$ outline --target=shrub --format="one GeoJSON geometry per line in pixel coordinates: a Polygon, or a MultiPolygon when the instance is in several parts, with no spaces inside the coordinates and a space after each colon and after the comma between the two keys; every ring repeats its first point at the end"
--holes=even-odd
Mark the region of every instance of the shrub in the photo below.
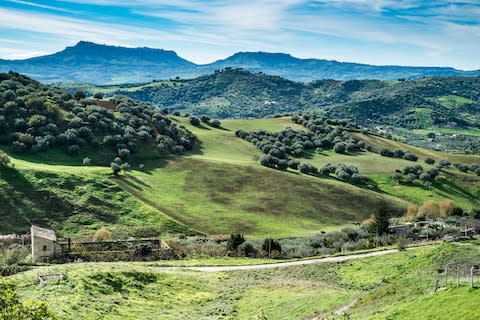
{"type": "Polygon", "coordinates": [[[118,174],[121,170],[121,169],[120,165],[115,162],[112,162],[110,165],[112,171],[114,175],[118,175],[118,174]]]}
{"type": "Polygon", "coordinates": [[[93,240],[98,241],[106,240],[110,240],[111,238],[111,232],[107,229],[104,227],[102,227],[96,231],[93,237],[93,240]]]}
{"type": "Polygon", "coordinates": [[[121,164],[120,169],[125,173],[131,169],[131,167],[129,163],[125,162],[126,163],[121,164]]]}
{"type": "Polygon", "coordinates": [[[418,156],[415,155],[415,154],[408,152],[404,155],[404,159],[407,160],[412,161],[416,161],[418,160],[418,156]]]}
{"type": "Polygon", "coordinates": [[[436,161],[432,158],[430,157],[428,157],[425,159],[425,163],[431,165],[433,165],[435,162],[436,161]]]}
{"type": "Polygon", "coordinates": [[[221,123],[220,121],[215,119],[216,120],[212,120],[210,123],[211,126],[215,128],[219,128],[221,127],[221,123]]]}
{"type": "Polygon", "coordinates": [[[67,154],[71,156],[74,156],[79,154],[80,149],[79,145],[74,144],[74,145],[69,146],[67,149],[67,154]]]}
{"type": "Polygon", "coordinates": [[[318,169],[314,166],[310,164],[306,163],[301,163],[299,166],[299,171],[306,174],[310,174],[315,175],[318,173],[318,169]]]}
{"type": "Polygon", "coordinates": [[[258,252],[258,251],[251,243],[247,242],[246,242],[241,245],[238,248],[239,253],[246,257],[256,257],[258,252]]]}
{"type": "Polygon", "coordinates": [[[16,320],[22,320],[26,319],[33,320],[51,320],[56,319],[50,311],[46,302],[34,302],[30,301],[22,302],[17,292],[14,282],[6,278],[0,277],[0,306],[2,307],[1,314],[1,319],[16,320]]]}
{"type": "Polygon", "coordinates": [[[126,148],[123,148],[118,150],[118,154],[121,159],[127,159],[130,155],[130,150],[126,148]]]}
{"type": "Polygon", "coordinates": [[[189,122],[191,125],[195,126],[199,126],[200,124],[200,120],[196,117],[190,117],[189,122]]]}
{"type": "Polygon", "coordinates": [[[95,93],[93,97],[96,99],[103,99],[104,95],[102,92],[98,92],[96,93],[95,93]]]}
{"type": "Polygon", "coordinates": [[[75,92],[74,97],[77,100],[85,99],[86,96],[84,92],[79,90],[80,91],[75,92]]]}
{"type": "Polygon", "coordinates": [[[153,251],[152,245],[148,243],[138,243],[134,248],[134,252],[135,256],[142,257],[146,257],[151,255],[153,251]]]}
{"type": "Polygon", "coordinates": [[[380,148],[379,147],[378,153],[383,156],[386,157],[392,157],[394,156],[394,152],[386,148],[382,148],[384,147],[380,148]]]}
{"type": "Polygon", "coordinates": [[[342,142],[340,142],[335,144],[333,150],[334,148],[334,152],[342,154],[346,152],[346,145],[342,142]]]}
{"type": "Polygon", "coordinates": [[[6,153],[1,150],[0,151],[0,167],[7,167],[9,166],[11,161],[9,157],[6,153]]]}
{"type": "Polygon", "coordinates": [[[228,239],[226,247],[227,247],[227,250],[232,251],[236,251],[240,245],[244,243],[245,241],[244,236],[241,234],[231,234],[229,239],[228,239]]]}
{"type": "Polygon", "coordinates": [[[268,238],[266,239],[265,239],[262,245],[262,249],[265,253],[270,254],[270,257],[273,251],[276,251],[280,253],[283,251],[279,242],[273,239],[269,238],[268,238]]]}

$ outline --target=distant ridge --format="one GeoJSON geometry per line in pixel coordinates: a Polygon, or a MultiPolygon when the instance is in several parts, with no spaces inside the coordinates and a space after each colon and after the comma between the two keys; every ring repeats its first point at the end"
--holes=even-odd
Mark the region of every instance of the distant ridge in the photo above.
{"type": "Polygon", "coordinates": [[[321,79],[332,79],[341,80],[364,79],[395,80],[399,78],[415,78],[435,76],[480,76],[480,70],[472,71],[463,71],[448,67],[377,66],[370,65],[319,59],[300,59],[284,53],[252,52],[239,52],[225,59],[214,62],[210,64],[198,65],[180,57],[173,51],[143,47],[133,48],[99,44],[84,41],[80,41],[75,45],[53,54],[21,60],[0,60],[0,72],[13,70],[25,74],[43,82],[84,82],[98,84],[112,84],[142,82],[179,77],[184,78],[193,78],[198,76],[212,73],[216,70],[228,67],[241,68],[254,72],[262,72],[283,77],[290,80],[306,82],[321,79]]]}

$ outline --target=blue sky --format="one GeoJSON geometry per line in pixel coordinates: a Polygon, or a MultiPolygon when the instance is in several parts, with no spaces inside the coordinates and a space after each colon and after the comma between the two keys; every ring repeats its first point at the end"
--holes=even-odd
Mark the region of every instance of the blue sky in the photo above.
{"type": "Polygon", "coordinates": [[[56,52],[81,40],[132,47],[144,46],[174,50],[182,57],[198,63],[207,63],[230,55],[238,51],[254,51],[285,52],[301,58],[321,58],[375,64],[450,66],[468,70],[480,68],[480,0],[440,0],[430,1],[408,0],[323,0],[312,1],[290,0],[227,1],[189,0],[84,0],[0,0],[0,58],[15,59],[56,52]]]}

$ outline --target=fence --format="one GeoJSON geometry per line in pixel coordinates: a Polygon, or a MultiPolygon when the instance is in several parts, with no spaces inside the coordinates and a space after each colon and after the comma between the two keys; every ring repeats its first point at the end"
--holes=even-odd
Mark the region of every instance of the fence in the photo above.
{"type": "Polygon", "coordinates": [[[436,291],[442,288],[457,286],[463,286],[467,285],[473,288],[480,287],[480,264],[461,264],[459,265],[447,265],[442,269],[437,270],[437,276],[434,282],[434,290],[436,291]]]}

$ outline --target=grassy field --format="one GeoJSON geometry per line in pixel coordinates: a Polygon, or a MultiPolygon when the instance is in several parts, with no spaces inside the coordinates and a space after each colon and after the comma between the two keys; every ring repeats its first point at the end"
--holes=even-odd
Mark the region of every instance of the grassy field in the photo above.
{"type": "Polygon", "coordinates": [[[150,236],[168,233],[191,233],[190,229],[173,220],[158,210],[136,199],[119,187],[116,183],[112,182],[102,169],[98,172],[88,170],[73,169],[72,167],[40,165],[38,170],[26,169],[0,169],[0,207],[4,220],[0,227],[0,233],[23,233],[28,231],[31,224],[54,227],[62,236],[90,238],[96,230],[103,226],[107,227],[120,237],[126,237],[146,233],[150,236]]]}
{"type": "MultiPolygon", "coordinates": [[[[183,157],[169,158],[147,151],[142,159],[137,155],[130,160],[135,170],[112,179],[109,168],[98,166],[81,166],[81,157],[71,158],[58,151],[12,158],[17,172],[0,171],[0,184],[6,187],[0,191],[0,195],[4,200],[0,206],[11,217],[0,232],[23,232],[33,223],[53,227],[65,236],[88,237],[101,226],[107,226],[121,236],[126,231],[128,235],[145,233],[154,234],[201,232],[210,234],[240,232],[252,237],[307,235],[340,228],[369,217],[381,199],[386,199],[401,215],[409,204],[419,204],[428,199],[450,198],[467,210],[477,205],[477,194],[471,190],[480,182],[475,175],[461,173],[454,168],[445,172],[449,182],[443,185],[434,185],[429,189],[416,185],[399,185],[390,178],[394,171],[414,163],[402,159],[386,158],[374,153],[362,152],[350,156],[328,152],[307,154],[305,161],[320,167],[328,163],[342,163],[355,165],[379,185],[376,191],[364,189],[329,178],[317,178],[303,175],[295,171],[282,172],[262,167],[256,161],[261,154],[253,145],[234,136],[237,129],[278,131],[289,126],[301,129],[287,118],[244,120],[223,120],[221,130],[207,126],[195,127],[188,124],[187,118],[175,117],[176,121],[184,125],[198,137],[198,143],[194,150],[183,157]],[[145,168],[138,171],[138,163],[145,163],[145,168]]],[[[353,133],[373,145],[412,151],[421,157],[419,161],[426,169],[430,168],[422,161],[427,155],[441,160],[447,155],[434,151],[422,149],[374,136],[353,133]]],[[[448,155],[451,161],[476,162],[479,156],[448,155]]],[[[91,157],[103,158],[98,153],[91,157]]]]}
{"type": "MultiPolygon", "coordinates": [[[[466,278],[461,278],[461,287],[455,287],[453,279],[447,289],[434,292],[433,283],[444,278],[444,274],[437,271],[453,261],[471,265],[480,258],[477,244],[465,245],[447,244],[341,263],[258,270],[205,273],[190,271],[154,271],[141,264],[115,263],[55,265],[44,269],[28,271],[14,276],[22,298],[47,301],[55,313],[62,319],[223,319],[252,319],[262,311],[271,319],[304,319],[332,317],[335,312],[344,307],[349,319],[478,319],[477,305],[480,301],[479,289],[471,289],[466,278]],[[53,280],[37,286],[34,281],[38,274],[57,273],[67,274],[67,280],[53,280]]],[[[478,279],[475,284],[480,285],[478,279]]]]}

